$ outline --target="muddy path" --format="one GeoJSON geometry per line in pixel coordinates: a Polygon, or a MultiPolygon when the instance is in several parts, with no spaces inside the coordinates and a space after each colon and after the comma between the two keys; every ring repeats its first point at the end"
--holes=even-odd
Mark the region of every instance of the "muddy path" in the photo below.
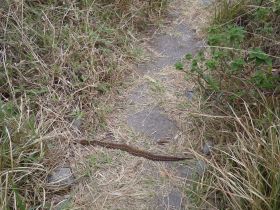
{"type": "MultiPolygon", "coordinates": [[[[208,5],[208,0],[195,3],[186,0],[173,2],[173,6],[170,15],[170,22],[152,35],[150,39],[142,44],[149,60],[135,66],[133,76],[127,83],[126,88],[122,89],[117,103],[108,119],[107,132],[99,135],[101,137],[110,133],[113,142],[121,142],[158,154],[177,156],[183,156],[188,154],[188,148],[199,143],[192,131],[194,127],[189,114],[199,108],[194,90],[194,85],[188,79],[188,75],[175,69],[174,64],[181,59],[188,53],[195,54],[204,43],[197,34],[198,26],[194,23],[208,5]],[[190,2],[197,7],[190,10],[184,9],[190,6],[190,2]]],[[[171,209],[191,209],[192,205],[186,193],[186,188],[190,188],[192,177],[203,174],[206,166],[198,160],[188,160],[177,162],[156,162],[133,156],[121,151],[97,147],[89,147],[77,146],[75,153],[72,169],[85,177],[77,183],[71,195],[73,209],[154,209],[158,210],[171,209]]]]}

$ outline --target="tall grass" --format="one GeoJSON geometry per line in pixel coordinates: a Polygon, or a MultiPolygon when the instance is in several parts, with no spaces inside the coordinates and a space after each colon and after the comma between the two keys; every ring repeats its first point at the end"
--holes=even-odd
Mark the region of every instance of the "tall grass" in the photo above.
{"type": "Polygon", "coordinates": [[[163,0],[150,1],[124,0],[113,1],[93,0],[39,0],[25,1],[5,0],[0,2],[0,209],[15,209],[48,208],[48,196],[53,193],[46,185],[46,178],[50,170],[66,152],[60,148],[60,141],[64,141],[76,133],[95,132],[106,123],[104,117],[107,109],[104,101],[109,99],[112,88],[122,83],[122,79],[128,71],[127,63],[138,57],[137,40],[137,33],[154,23],[164,11],[167,1],[163,0]]]}
{"type": "Polygon", "coordinates": [[[215,144],[210,158],[204,158],[209,165],[209,172],[194,185],[195,195],[193,199],[200,208],[206,203],[213,205],[218,209],[246,209],[273,210],[280,209],[280,105],[279,95],[280,91],[280,73],[279,41],[280,5],[278,1],[239,0],[241,1],[220,1],[214,22],[208,32],[208,49],[192,59],[190,67],[192,72],[196,77],[206,97],[204,110],[214,117],[198,119],[206,126],[204,136],[205,140],[212,140],[215,144]]]}
{"type": "Polygon", "coordinates": [[[25,111],[26,107],[22,104],[21,105],[22,110],[11,103],[7,102],[5,103],[1,102],[0,107],[0,128],[1,132],[0,161],[0,182],[1,186],[0,195],[0,205],[1,209],[8,209],[9,206],[13,206],[16,209],[25,209],[27,202],[35,206],[38,205],[38,201],[45,201],[46,192],[43,184],[48,168],[43,164],[42,159],[45,153],[45,146],[39,134],[40,130],[36,124],[35,116],[29,116],[25,111]]]}

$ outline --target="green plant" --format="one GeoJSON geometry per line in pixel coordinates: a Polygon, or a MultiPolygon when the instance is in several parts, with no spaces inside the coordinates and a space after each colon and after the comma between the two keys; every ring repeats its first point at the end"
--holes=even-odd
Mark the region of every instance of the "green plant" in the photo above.
{"type": "Polygon", "coordinates": [[[231,92],[239,91],[240,88],[248,88],[252,89],[252,85],[269,90],[277,87],[277,80],[271,76],[272,61],[271,57],[259,48],[248,49],[247,51],[241,50],[245,47],[244,42],[245,37],[243,28],[232,26],[230,26],[224,29],[220,29],[210,30],[208,40],[209,44],[215,44],[215,47],[210,49],[207,53],[207,58],[201,54],[192,59],[191,60],[191,70],[197,77],[200,81],[199,84],[205,89],[209,88],[214,91],[221,90],[228,90],[229,86],[233,88],[238,88],[237,90],[232,89],[231,92]],[[250,86],[242,86],[241,81],[245,79],[251,81],[250,86]],[[239,80],[240,84],[232,86],[231,83],[235,83],[239,80]],[[206,85],[202,85],[204,81],[206,85]],[[216,45],[220,45],[217,48],[216,45]]]}
{"type": "Polygon", "coordinates": [[[178,61],[175,63],[175,68],[178,70],[183,70],[184,66],[182,62],[178,61]]]}
{"type": "Polygon", "coordinates": [[[279,1],[239,0],[241,1],[220,1],[214,21],[208,32],[208,41],[209,47],[205,51],[190,59],[189,68],[196,81],[202,88],[203,93],[206,97],[205,102],[208,119],[202,117],[198,119],[205,127],[205,138],[213,139],[216,143],[212,152],[211,160],[205,159],[209,165],[209,170],[202,179],[198,180],[193,190],[194,202],[200,207],[207,203],[215,206],[219,209],[240,209],[275,210],[280,208],[280,174],[279,170],[280,146],[279,108],[280,78],[272,74],[272,69],[277,68],[280,60],[279,55],[279,1]]]}
{"type": "Polygon", "coordinates": [[[62,135],[71,136],[73,124],[85,133],[93,133],[106,124],[105,114],[110,112],[110,106],[104,106],[104,98],[108,99],[112,89],[121,84],[122,79],[127,71],[126,64],[138,55],[134,52],[137,33],[159,20],[166,7],[167,0],[145,1],[122,0],[118,1],[90,0],[75,0],[66,2],[59,0],[37,1],[25,1],[5,0],[0,2],[0,138],[0,209],[43,209],[48,207],[48,200],[54,192],[46,187],[46,177],[49,170],[63,158],[64,151],[60,148],[63,143],[62,135]],[[47,141],[41,140],[46,136],[47,141]],[[57,134],[60,138],[55,140],[57,134]]]}
{"type": "Polygon", "coordinates": [[[43,179],[47,176],[47,167],[42,164],[42,162],[45,152],[44,150],[45,144],[40,140],[36,126],[35,117],[31,116],[27,117],[25,113],[16,106],[12,102],[4,103],[0,100],[0,136],[1,140],[0,149],[0,185],[1,189],[0,194],[0,205],[1,209],[15,208],[24,209],[31,205],[35,206],[39,205],[38,201],[43,199],[44,186],[38,180],[43,179]],[[29,190],[31,189],[37,189],[35,190],[29,190]]]}

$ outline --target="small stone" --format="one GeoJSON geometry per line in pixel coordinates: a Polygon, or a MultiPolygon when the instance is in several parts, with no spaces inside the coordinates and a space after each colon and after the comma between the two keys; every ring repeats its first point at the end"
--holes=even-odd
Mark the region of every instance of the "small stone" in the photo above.
{"type": "Polygon", "coordinates": [[[184,165],[180,165],[176,167],[177,172],[179,177],[184,178],[190,178],[192,176],[193,170],[191,166],[184,165]]]}
{"type": "Polygon", "coordinates": [[[172,189],[170,193],[166,196],[160,198],[159,196],[158,201],[158,206],[154,209],[159,210],[163,210],[167,209],[178,210],[185,209],[184,206],[183,198],[183,194],[177,189],[172,189]]]}
{"type": "Polygon", "coordinates": [[[203,147],[203,153],[206,155],[210,155],[211,153],[211,151],[213,147],[213,143],[211,142],[206,142],[203,147]]]}
{"type": "Polygon", "coordinates": [[[196,163],[196,167],[195,165],[196,169],[196,171],[200,176],[204,174],[206,171],[208,167],[207,163],[204,163],[206,162],[202,160],[198,160],[196,163]]]}
{"type": "Polygon", "coordinates": [[[61,167],[63,168],[57,168],[53,171],[52,172],[48,177],[48,183],[55,186],[60,186],[69,185],[73,184],[74,180],[74,177],[72,173],[70,168],[66,167],[61,167]]]}
{"type": "Polygon", "coordinates": [[[131,115],[127,118],[127,122],[129,126],[130,127],[135,131],[141,133],[142,133],[148,136],[152,139],[156,141],[163,139],[167,139],[174,140],[175,137],[178,132],[178,128],[175,122],[170,119],[169,119],[168,115],[164,114],[159,107],[152,107],[144,110],[131,115]]]}
{"type": "Polygon", "coordinates": [[[272,76],[276,78],[280,78],[280,68],[278,69],[272,69],[272,76]]]}
{"type": "Polygon", "coordinates": [[[214,2],[214,0],[201,0],[203,5],[208,6],[214,2]]]}
{"type": "Polygon", "coordinates": [[[72,126],[78,129],[80,129],[82,124],[82,119],[81,118],[77,118],[72,121],[72,126]]]}
{"type": "Polygon", "coordinates": [[[185,95],[188,99],[188,100],[192,100],[194,95],[194,91],[192,90],[186,90],[185,95]]]}

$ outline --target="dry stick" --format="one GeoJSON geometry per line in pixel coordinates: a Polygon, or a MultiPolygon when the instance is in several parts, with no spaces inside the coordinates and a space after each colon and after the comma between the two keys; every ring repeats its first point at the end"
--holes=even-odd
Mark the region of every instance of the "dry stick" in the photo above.
{"type": "Polygon", "coordinates": [[[141,157],[154,161],[180,161],[188,159],[193,159],[190,157],[178,157],[170,156],[158,155],[145,151],[139,149],[128,145],[126,144],[122,144],[114,143],[106,141],[99,141],[97,140],[89,141],[85,139],[83,139],[78,142],[81,144],[87,146],[91,145],[94,146],[100,146],[106,148],[112,149],[116,149],[127,152],[128,153],[134,156],[141,157]]]}

